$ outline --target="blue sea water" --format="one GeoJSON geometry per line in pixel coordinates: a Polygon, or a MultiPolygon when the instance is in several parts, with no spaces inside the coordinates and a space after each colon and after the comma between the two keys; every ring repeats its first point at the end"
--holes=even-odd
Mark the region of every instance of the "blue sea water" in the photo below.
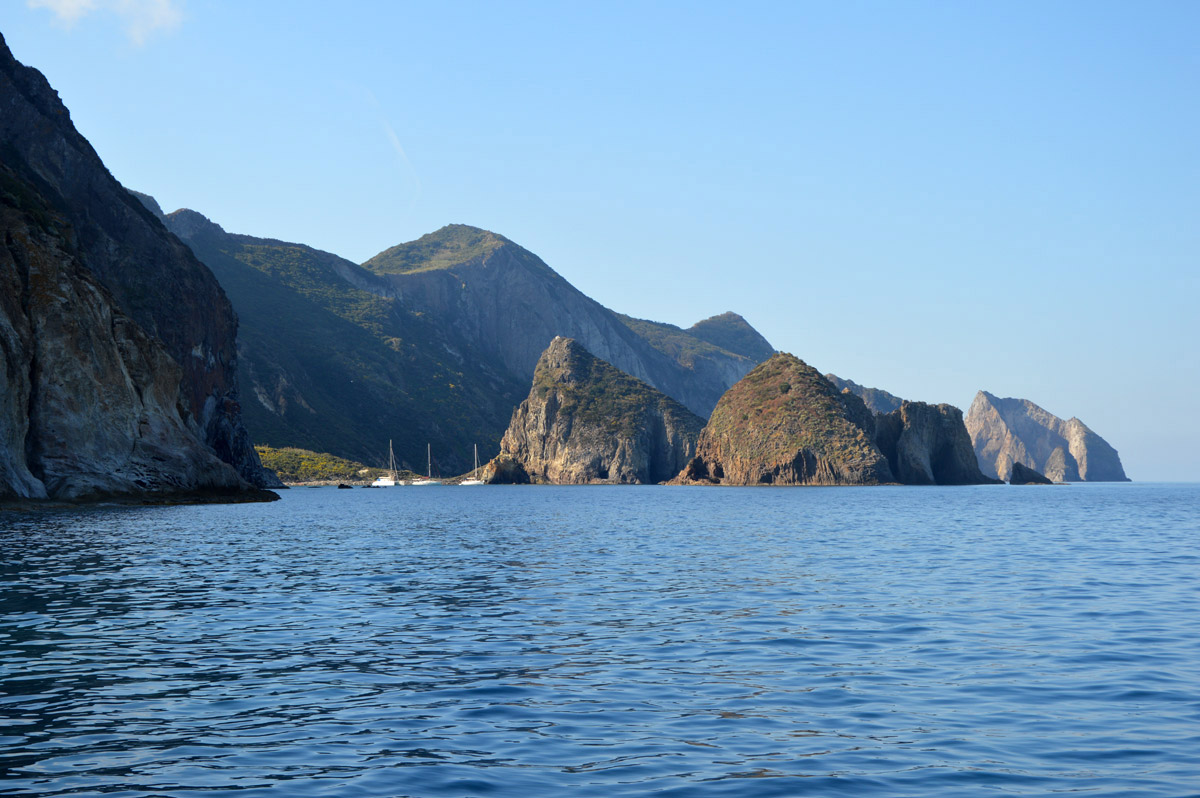
{"type": "Polygon", "coordinates": [[[641,796],[1197,796],[1200,786],[1200,485],[1121,484],[1042,487],[722,489],[718,488],[498,487],[359,490],[293,489],[274,504],[0,512],[0,794],[23,796],[641,796]]]}

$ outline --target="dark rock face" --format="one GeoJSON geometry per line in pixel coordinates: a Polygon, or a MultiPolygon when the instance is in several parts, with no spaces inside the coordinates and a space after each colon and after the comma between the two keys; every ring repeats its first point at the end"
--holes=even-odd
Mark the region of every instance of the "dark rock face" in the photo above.
{"type": "Polygon", "coordinates": [[[484,466],[481,471],[483,481],[488,484],[530,484],[531,480],[524,466],[510,455],[502,453],[484,466]]]}
{"type": "Polygon", "coordinates": [[[1005,479],[1009,478],[1013,463],[1019,462],[1057,482],[1086,481],[1128,481],[1116,450],[1077,418],[1063,420],[1027,400],[1012,398],[1000,398],[981,390],[973,402],[965,421],[982,471],[987,475],[1005,479]]]}
{"type": "Polygon", "coordinates": [[[581,293],[534,254],[494,233],[463,225],[451,225],[418,240],[392,247],[362,265],[386,280],[393,295],[412,311],[423,313],[460,332],[473,345],[508,372],[529,381],[543,349],[554,336],[571,337],[597,357],[683,403],[694,412],[706,417],[723,393],[758,363],[754,358],[712,343],[708,339],[724,341],[752,353],[771,348],[736,313],[699,323],[700,335],[668,325],[623,318],[581,293]]]}
{"type": "Polygon", "coordinates": [[[265,478],[239,416],[235,349],[236,317],[215,279],[137,198],[128,193],[110,174],[90,145],[75,129],[59,97],[37,70],[18,64],[0,38],[0,141],[11,177],[45,202],[47,210],[61,219],[62,246],[110,293],[121,312],[164,345],[167,353],[179,366],[182,406],[195,422],[201,441],[250,483],[264,485],[265,478]]]}
{"type": "Polygon", "coordinates": [[[0,167],[0,378],[0,499],[50,499],[71,501],[126,496],[179,496],[192,493],[246,494],[248,486],[231,467],[200,442],[194,418],[183,407],[180,369],[159,340],[151,337],[118,308],[112,296],[81,263],[65,234],[67,221],[44,204],[30,185],[22,184],[8,167],[0,167]]]}
{"type": "Polygon", "coordinates": [[[843,379],[829,372],[829,374],[823,375],[839,390],[848,390],[861,398],[869,410],[875,414],[885,414],[898,410],[904,400],[882,389],[864,387],[850,380],[843,379]]]}
{"type": "Polygon", "coordinates": [[[501,444],[501,458],[487,466],[488,481],[519,481],[523,471],[530,481],[560,484],[612,483],[627,484],[657,483],[672,478],[693,455],[703,421],[674,400],[595,357],[572,339],[555,338],[538,361],[529,397],[517,408],[501,444]]]}
{"type": "Polygon", "coordinates": [[[850,393],[841,393],[815,370],[791,354],[777,353],[733,386],[718,403],[700,437],[695,458],[687,464],[675,481],[685,484],[760,485],[870,485],[895,481],[887,461],[872,441],[874,420],[860,398],[850,393]]]}
{"type": "Polygon", "coordinates": [[[876,416],[875,443],[885,456],[896,479],[903,484],[918,485],[951,485],[986,484],[996,482],[981,472],[963,421],[962,410],[947,404],[931,405],[920,402],[903,401],[899,408],[889,413],[876,416]]]}
{"type": "Polygon", "coordinates": [[[1029,484],[1050,485],[1054,483],[1038,472],[1025,466],[1018,461],[1013,463],[1010,474],[1009,481],[1010,485],[1025,485],[1029,484]]]}

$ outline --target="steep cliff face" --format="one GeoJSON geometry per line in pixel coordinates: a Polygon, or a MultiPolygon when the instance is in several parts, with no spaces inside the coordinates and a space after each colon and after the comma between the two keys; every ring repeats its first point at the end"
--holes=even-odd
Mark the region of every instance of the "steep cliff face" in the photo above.
{"type": "MultiPolygon", "coordinates": [[[[421,239],[386,250],[362,265],[387,280],[391,293],[413,311],[427,314],[460,331],[468,341],[520,378],[530,379],[546,342],[557,336],[574,338],[591,353],[685,404],[691,411],[706,416],[726,389],[757,364],[754,358],[728,350],[675,327],[631,319],[632,325],[577,290],[536,256],[499,235],[464,225],[450,225],[421,239]],[[650,331],[658,346],[638,333],[650,331]],[[688,350],[682,355],[672,353],[673,347],[688,350]]],[[[730,325],[715,324],[714,329],[727,329],[730,325]]]]}
{"type": "Polygon", "coordinates": [[[1128,481],[1116,450],[1076,417],[1065,421],[1027,400],[1012,398],[1000,398],[980,390],[968,411],[966,423],[982,471],[988,476],[1009,479],[1013,462],[1019,462],[1056,482],[1087,481],[1128,481]]]}
{"type": "Polygon", "coordinates": [[[948,404],[931,405],[921,402],[903,401],[899,408],[889,413],[876,415],[875,443],[886,458],[893,474],[900,483],[914,485],[958,485],[991,483],[995,481],[981,473],[970,438],[965,427],[961,410],[948,404]]]}
{"type": "Polygon", "coordinates": [[[612,483],[655,483],[672,478],[692,456],[704,421],[675,401],[590,354],[584,347],[569,338],[555,338],[537,362],[530,394],[515,411],[501,444],[501,457],[489,465],[484,475],[492,481],[524,481],[521,472],[533,481],[561,484],[612,483]]]}
{"type": "Polygon", "coordinates": [[[834,374],[830,373],[824,375],[826,379],[833,383],[839,391],[848,390],[861,398],[869,410],[875,414],[887,414],[899,409],[904,400],[882,389],[865,387],[851,380],[843,379],[834,374]]]}
{"type": "Polygon", "coordinates": [[[184,407],[180,369],[165,347],[120,310],[111,294],[82,263],[75,250],[66,218],[49,207],[33,186],[23,182],[8,166],[0,166],[0,499],[86,500],[105,497],[195,494],[199,492],[247,495],[247,486],[234,469],[200,442],[194,417],[184,407]]]}
{"type": "Polygon", "coordinates": [[[162,341],[168,354],[181,367],[180,386],[184,406],[196,421],[202,441],[250,482],[262,485],[266,480],[239,416],[235,350],[236,317],[213,275],[180,242],[168,233],[159,220],[113,178],[87,141],[75,129],[59,97],[37,70],[18,64],[0,38],[0,137],[5,165],[62,219],[63,246],[112,294],[118,308],[146,332],[162,341]]]}
{"type": "Polygon", "coordinates": [[[815,370],[793,355],[778,352],[731,388],[719,401],[700,437],[696,456],[677,478],[682,483],[741,485],[856,485],[892,482],[893,477],[887,461],[873,443],[874,420],[860,398],[850,393],[841,393],[815,370]]]}

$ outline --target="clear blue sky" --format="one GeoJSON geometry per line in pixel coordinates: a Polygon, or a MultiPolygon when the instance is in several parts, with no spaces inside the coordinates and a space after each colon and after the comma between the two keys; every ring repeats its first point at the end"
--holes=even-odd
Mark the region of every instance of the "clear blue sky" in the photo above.
{"type": "Polygon", "coordinates": [[[127,186],[154,194],[167,210],[194,207],[231,231],[298,241],[359,261],[453,221],[486,227],[527,246],[588,295],[623,313],[683,325],[730,308],[743,314],[775,345],[825,370],[914,399],[968,405],[977,389],[1027,398],[1064,417],[1078,416],[1120,450],[1128,474],[1139,480],[1200,480],[1200,310],[1200,2],[805,3],[550,3],[244,2],[185,0],[14,0],[0,7],[0,28],[18,59],[45,72],[111,171],[127,186]]]}

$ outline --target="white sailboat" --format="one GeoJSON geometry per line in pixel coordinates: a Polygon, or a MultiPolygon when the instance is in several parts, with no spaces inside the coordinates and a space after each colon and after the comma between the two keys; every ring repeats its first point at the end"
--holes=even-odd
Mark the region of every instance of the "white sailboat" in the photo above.
{"type": "Polygon", "coordinates": [[[415,479],[410,483],[413,486],[441,485],[441,479],[433,479],[431,473],[431,445],[427,443],[427,477],[415,479]]]}
{"type": "Polygon", "coordinates": [[[396,467],[392,445],[392,441],[389,438],[389,460],[388,475],[377,477],[371,484],[372,487],[390,487],[398,484],[396,467]]]}
{"type": "Polygon", "coordinates": [[[474,446],[474,467],[469,477],[463,480],[458,484],[461,486],[467,486],[482,485],[486,483],[477,477],[479,469],[477,445],[474,446]]]}

